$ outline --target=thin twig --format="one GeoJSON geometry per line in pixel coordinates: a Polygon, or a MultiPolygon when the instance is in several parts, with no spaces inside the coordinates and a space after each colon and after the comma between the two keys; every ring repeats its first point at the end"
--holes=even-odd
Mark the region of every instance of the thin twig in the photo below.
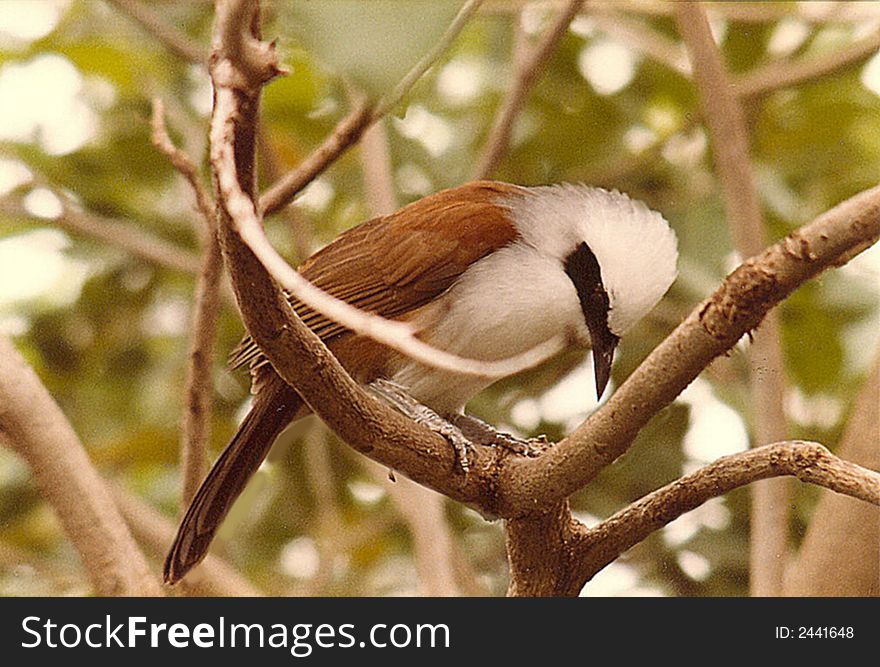
{"type": "Polygon", "coordinates": [[[568,500],[559,500],[548,509],[506,521],[504,526],[510,574],[507,597],[554,597],[576,595],[580,588],[570,584],[571,556],[571,544],[580,526],[572,517],[568,500]]]}
{"type": "Polygon", "coordinates": [[[597,26],[607,34],[621,41],[634,50],[642,53],[684,76],[690,76],[691,69],[687,54],[680,44],[645,23],[618,12],[607,6],[590,4],[591,12],[590,16],[597,26]]]}
{"type": "Polygon", "coordinates": [[[174,167],[186,178],[194,193],[199,210],[208,229],[199,273],[196,282],[192,320],[192,332],[188,356],[189,360],[185,385],[185,407],[182,417],[181,436],[182,484],[182,507],[188,506],[204,477],[206,470],[206,452],[210,434],[213,389],[212,368],[215,335],[220,301],[220,280],[222,269],[222,258],[216,229],[214,205],[201,183],[195,164],[183,151],[174,146],[165,127],[163,106],[158,98],[153,101],[152,132],[153,144],[167,156],[174,167]]]}
{"type": "Polygon", "coordinates": [[[373,121],[377,120],[385,115],[399,103],[408,93],[416,83],[442,56],[456,39],[471,18],[479,8],[484,0],[467,0],[454,18],[447,29],[437,42],[411,69],[392,90],[380,99],[373,113],[373,121]]]}
{"type": "Polygon", "coordinates": [[[136,0],[108,0],[121,11],[136,21],[161,44],[171,52],[188,62],[203,65],[207,62],[206,50],[175,26],[166,22],[156,11],[136,0]]]}
{"type": "MultiPolygon", "coordinates": [[[[156,265],[185,273],[196,274],[199,269],[199,259],[195,254],[172,243],[148,234],[129,224],[88,213],[80,209],[63,193],[56,189],[48,188],[58,199],[62,207],[61,215],[50,220],[35,219],[42,224],[52,224],[77,234],[93,238],[156,265]]],[[[10,216],[29,218],[35,218],[16,197],[8,196],[0,200],[0,212],[10,216]]]]}
{"type": "Polygon", "coordinates": [[[484,0],[467,0],[438,42],[403,78],[389,93],[381,98],[374,107],[366,100],[356,104],[351,112],[338,125],[319,147],[292,171],[268,188],[260,198],[259,208],[263,216],[267,216],[285,206],[307,185],[318,175],[328,168],[338,157],[357,141],[368,127],[384,116],[399,103],[415,84],[445,52],[455,40],[484,0]]]}
{"type": "Polygon", "coordinates": [[[175,146],[168,134],[165,122],[165,112],[164,105],[161,99],[157,97],[152,100],[151,131],[151,138],[154,145],[166,156],[177,171],[186,179],[194,193],[198,210],[208,228],[211,229],[215,227],[214,221],[216,215],[214,203],[202,183],[199,171],[192,159],[182,150],[175,146]]]}
{"type": "Polygon", "coordinates": [[[753,98],[780,89],[804,84],[858,65],[874,55],[880,48],[880,32],[875,32],[868,36],[823,56],[806,57],[795,60],[787,59],[773,62],[760,66],[749,72],[733,78],[733,87],[737,96],[743,99],[753,98]]]}
{"type": "Polygon", "coordinates": [[[334,129],[330,135],[295,168],[270,186],[260,197],[261,212],[264,217],[272,214],[288,204],[296,195],[334,162],[345,150],[358,141],[366,128],[372,121],[372,107],[363,99],[352,110],[334,129]]]}
{"type": "Polygon", "coordinates": [[[571,22],[583,6],[583,0],[570,0],[526,57],[521,61],[521,65],[515,73],[514,80],[496,116],[473,174],[474,179],[487,178],[493,173],[508,149],[514,122],[528,94],[542,73],[547,62],[566,33],[571,22]]]}
{"type": "MultiPolygon", "coordinates": [[[[689,52],[716,163],[728,220],[737,251],[744,257],[756,255],[766,244],[761,208],[750,165],[748,133],[742,108],[731,86],[729,77],[702,7],[695,2],[679,2],[677,6],[677,25],[689,52]]],[[[752,521],[752,588],[754,595],[781,595],[787,552],[787,533],[790,486],[786,480],[775,480],[753,486],[752,521]]],[[[787,438],[787,426],[782,401],[785,393],[784,370],[777,316],[772,312],[753,335],[751,347],[748,351],[751,401],[754,408],[754,442],[774,442],[787,438]]]]}
{"type": "Polygon", "coordinates": [[[55,511],[68,538],[79,553],[84,568],[97,594],[107,596],[159,596],[162,591],[118,512],[110,494],[66,417],[40,381],[15,348],[5,337],[0,336],[0,431],[5,437],[1,438],[29,464],[42,497],[55,511]]]}

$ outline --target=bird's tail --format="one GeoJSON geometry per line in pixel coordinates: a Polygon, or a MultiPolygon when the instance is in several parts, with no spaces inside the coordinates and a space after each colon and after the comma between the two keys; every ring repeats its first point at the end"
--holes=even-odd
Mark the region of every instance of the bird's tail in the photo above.
{"type": "Polygon", "coordinates": [[[164,581],[172,585],[181,579],[206,556],[210,544],[219,526],[253,474],[264,460],[277,436],[297,415],[304,403],[294,390],[277,377],[256,395],[253,406],[230,442],[215,463],[194,497],[181,523],[164,565],[164,581]]]}

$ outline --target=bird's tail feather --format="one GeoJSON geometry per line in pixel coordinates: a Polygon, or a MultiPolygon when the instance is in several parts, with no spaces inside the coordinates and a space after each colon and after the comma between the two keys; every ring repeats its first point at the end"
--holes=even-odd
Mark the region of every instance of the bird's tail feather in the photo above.
{"type": "Polygon", "coordinates": [[[230,442],[215,463],[194,497],[181,523],[164,565],[164,581],[172,585],[185,576],[187,572],[204,558],[217,529],[253,474],[264,460],[277,436],[297,415],[304,403],[295,391],[278,378],[259,392],[253,406],[230,442]]]}

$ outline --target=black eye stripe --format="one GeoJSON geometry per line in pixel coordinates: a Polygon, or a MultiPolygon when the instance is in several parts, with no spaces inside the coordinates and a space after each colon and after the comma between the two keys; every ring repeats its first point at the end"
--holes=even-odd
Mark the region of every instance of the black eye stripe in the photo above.
{"type": "Polygon", "coordinates": [[[616,336],[611,333],[608,327],[609,298],[602,281],[600,267],[597,259],[585,241],[564,260],[564,270],[575,286],[587,326],[592,336],[597,336],[603,340],[616,340],[616,336]]]}

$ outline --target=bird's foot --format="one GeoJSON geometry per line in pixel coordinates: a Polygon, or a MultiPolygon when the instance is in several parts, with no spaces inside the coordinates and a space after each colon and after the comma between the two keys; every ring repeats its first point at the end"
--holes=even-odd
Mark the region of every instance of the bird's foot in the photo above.
{"type": "Polygon", "coordinates": [[[489,424],[473,416],[462,414],[453,416],[450,420],[465,436],[471,442],[484,445],[501,447],[517,455],[531,457],[537,457],[552,445],[543,434],[534,438],[523,439],[497,430],[489,424]]]}
{"type": "Polygon", "coordinates": [[[458,427],[412,397],[403,386],[386,379],[377,379],[366,386],[370,391],[387,402],[400,412],[414,421],[427,427],[434,432],[444,437],[453,446],[459,466],[466,477],[470,469],[472,442],[458,427]]]}

